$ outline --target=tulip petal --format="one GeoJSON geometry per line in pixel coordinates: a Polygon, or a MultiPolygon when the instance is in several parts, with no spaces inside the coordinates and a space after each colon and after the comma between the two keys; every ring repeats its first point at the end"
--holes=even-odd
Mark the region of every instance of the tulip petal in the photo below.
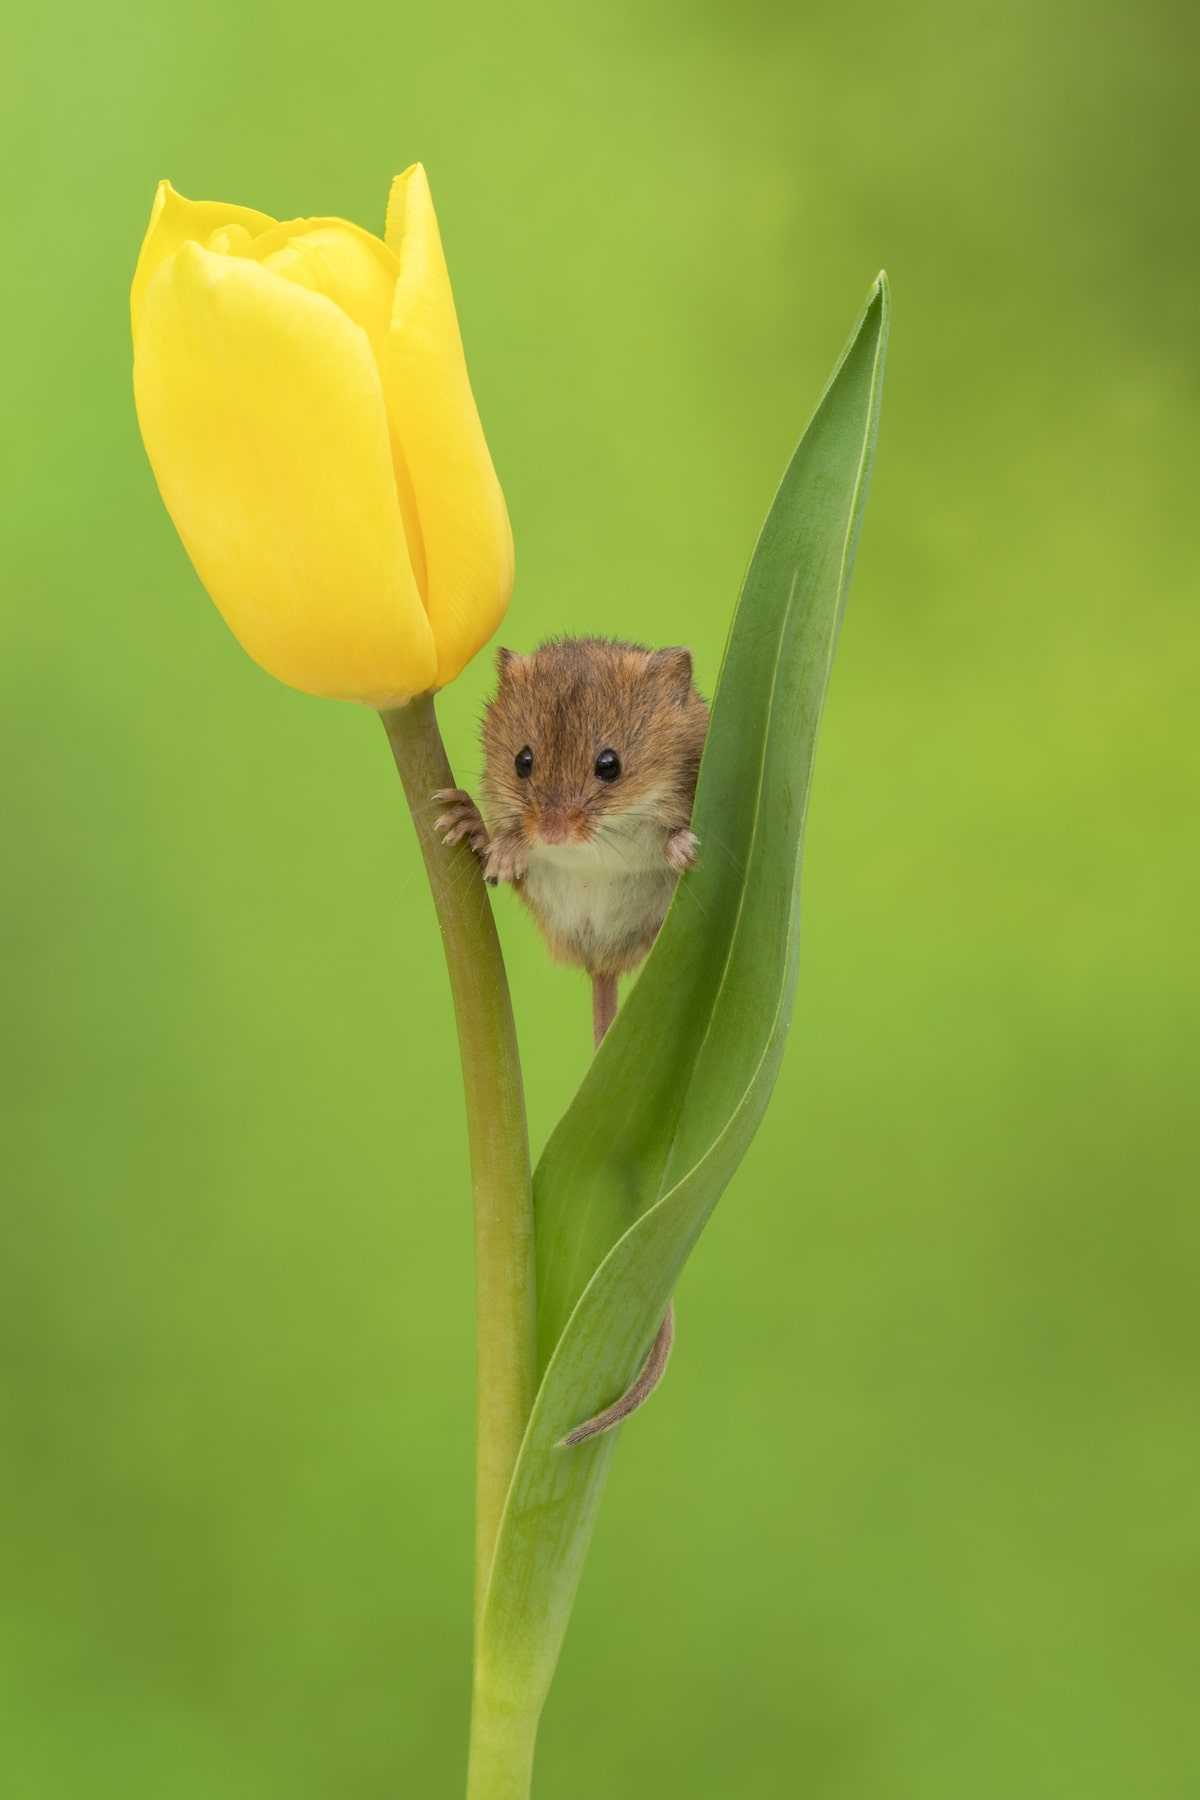
{"type": "Polygon", "coordinates": [[[160,491],[202,581],[242,645],[271,675],[303,691],[387,707],[432,687],[437,672],[434,644],[406,551],[378,370],[366,334],[331,301],[240,256],[211,254],[189,241],[160,268],[145,289],[135,341],[134,380],[139,423],[160,491]]]}
{"type": "Polygon", "coordinates": [[[438,651],[438,685],[450,682],[493,633],[505,612],[513,581],[513,546],[507,511],[471,392],[451,288],[425,172],[419,163],[395,179],[388,208],[386,242],[401,264],[391,328],[380,362],[389,413],[415,497],[424,545],[427,609],[438,651]]]}
{"type": "Polygon", "coordinates": [[[345,220],[330,218],[287,221],[249,241],[236,252],[252,257],[277,274],[327,296],[368,333],[374,348],[380,347],[387,338],[400,266],[395,256],[378,237],[345,220]]]}
{"type": "MultiPolygon", "coordinates": [[[[381,363],[389,332],[399,271],[399,261],[380,239],[347,221],[331,218],[296,220],[280,223],[256,238],[230,246],[230,253],[251,257],[280,276],[324,294],[367,332],[377,361],[381,363]]],[[[427,589],[424,544],[415,495],[394,422],[389,418],[393,465],[410,562],[423,603],[427,589]]]]}
{"type": "Polygon", "coordinates": [[[229,227],[239,227],[252,238],[274,226],[276,222],[269,216],[250,209],[218,202],[194,202],[177,193],[167,180],[158,184],[149,224],[140,252],[131,290],[131,323],[136,334],[141,303],[148,283],[159,267],[187,240],[206,246],[213,234],[229,227]]]}

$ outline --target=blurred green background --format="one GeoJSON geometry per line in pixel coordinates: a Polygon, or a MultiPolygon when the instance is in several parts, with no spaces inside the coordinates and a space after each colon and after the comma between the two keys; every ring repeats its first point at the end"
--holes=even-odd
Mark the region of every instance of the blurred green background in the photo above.
{"type": "MultiPolygon", "coordinates": [[[[581,629],[692,643],[711,691],[739,578],[777,478],[878,266],[895,284],[893,346],[875,482],[820,752],[806,857],[805,928],[797,1018],[774,1109],[684,1279],[678,1357],[655,1405],[626,1430],[540,1743],[538,1798],[1171,1800],[1200,1793],[1200,1349],[1196,1183],[1196,308],[1194,10],[1171,4],[669,4],[161,4],[10,11],[3,71],[7,233],[3,624],[5,1187],[0,1268],[0,1734],[5,1790],[23,1800],[368,1800],[460,1792],[468,1692],[472,1395],[471,1244],[456,1054],[430,906],[383,734],[369,713],[285,692],[243,657],[198,586],[155,491],[133,421],[126,293],[156,180],[280,214],[338,213],[380,229],[391,174],[419,157],[431,172],[480,407],[514,518],[520,572],[504,642],[581,629]]],[[[587,995],[499,896],[539,1146],[588,1057],[587,995]]],[[[461,775],[473,781],[487,656],[445,697],[444,727],[461,775]]]]}

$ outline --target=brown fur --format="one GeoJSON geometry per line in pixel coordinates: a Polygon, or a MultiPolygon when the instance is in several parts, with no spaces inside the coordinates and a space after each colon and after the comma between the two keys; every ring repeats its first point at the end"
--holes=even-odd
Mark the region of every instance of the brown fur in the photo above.
{"type": "Polygon", "coordinates": [[[691,653],[682,647],[653,651],[639,645],[596,638],[564,639],[549,642],[527,657],[501,649],[498,656],[499,688],[482,722],[486,764],[480,797],[491,840],[489,876],[511,881],[535,915],[553,953],[596,974],[616,975],[634,969],[649,951],[666,907],[650,904],[621,941],[588,955],[559,935],[522,880],[530,846],[540,843],[588,844],[606,829],[620,832],[623,821],[637,821],[640,829],[661,829],[665,863],[678,872],[693,862],[696,848],[688,830],[709,709],[694,686],[691,653]],[[596,755],[608,748],[620,757],[620,777],[608,784],[595,774],[596,755]],[[514,758],[526,747],[534,754],[530,777],[518,776],[514,758]]]}

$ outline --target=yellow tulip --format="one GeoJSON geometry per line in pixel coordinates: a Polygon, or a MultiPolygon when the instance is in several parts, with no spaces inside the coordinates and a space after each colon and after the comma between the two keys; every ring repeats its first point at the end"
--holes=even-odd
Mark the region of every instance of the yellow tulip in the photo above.
{"type": "Polygon", "coordinates": [[[449,279],[424,169],[416,164],[393,181],[384,241],[341,219],[275,220],[246,208],[185,200],[164,181],[159,187],[131,289],[135,398],[141,431],[160,492],[202,582],[243,647],[273,676],[306,692],[389,708],[452,680],[499,626],[512,587],[513,555],[508,516],[471,393],[449,279]]]}

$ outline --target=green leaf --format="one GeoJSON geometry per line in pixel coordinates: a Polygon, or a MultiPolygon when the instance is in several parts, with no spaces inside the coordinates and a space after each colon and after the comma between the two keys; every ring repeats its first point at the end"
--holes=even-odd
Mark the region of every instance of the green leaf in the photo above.
{"type": "Polygon", "coordinates": [[[558,1448],[562,1435],[623,1393],[644,1360],[687,1256],[753,1136],[771,1094],[790,1022],[797,965],[800,849],[818,729],[867,491],[877,427],[889,312],[887,281],[880,276],[781,484],[756,547],[738,604],[712,713],[693,820],[701,845],[700,865],[685,877],[644,971],[543,1154],[535,1179],[540,1387],[502,1520],[477,1649],[477,1702],[497,1716],[537,1717],[553,1674],[617,1432],[571,1448],[558,1448]]]}

